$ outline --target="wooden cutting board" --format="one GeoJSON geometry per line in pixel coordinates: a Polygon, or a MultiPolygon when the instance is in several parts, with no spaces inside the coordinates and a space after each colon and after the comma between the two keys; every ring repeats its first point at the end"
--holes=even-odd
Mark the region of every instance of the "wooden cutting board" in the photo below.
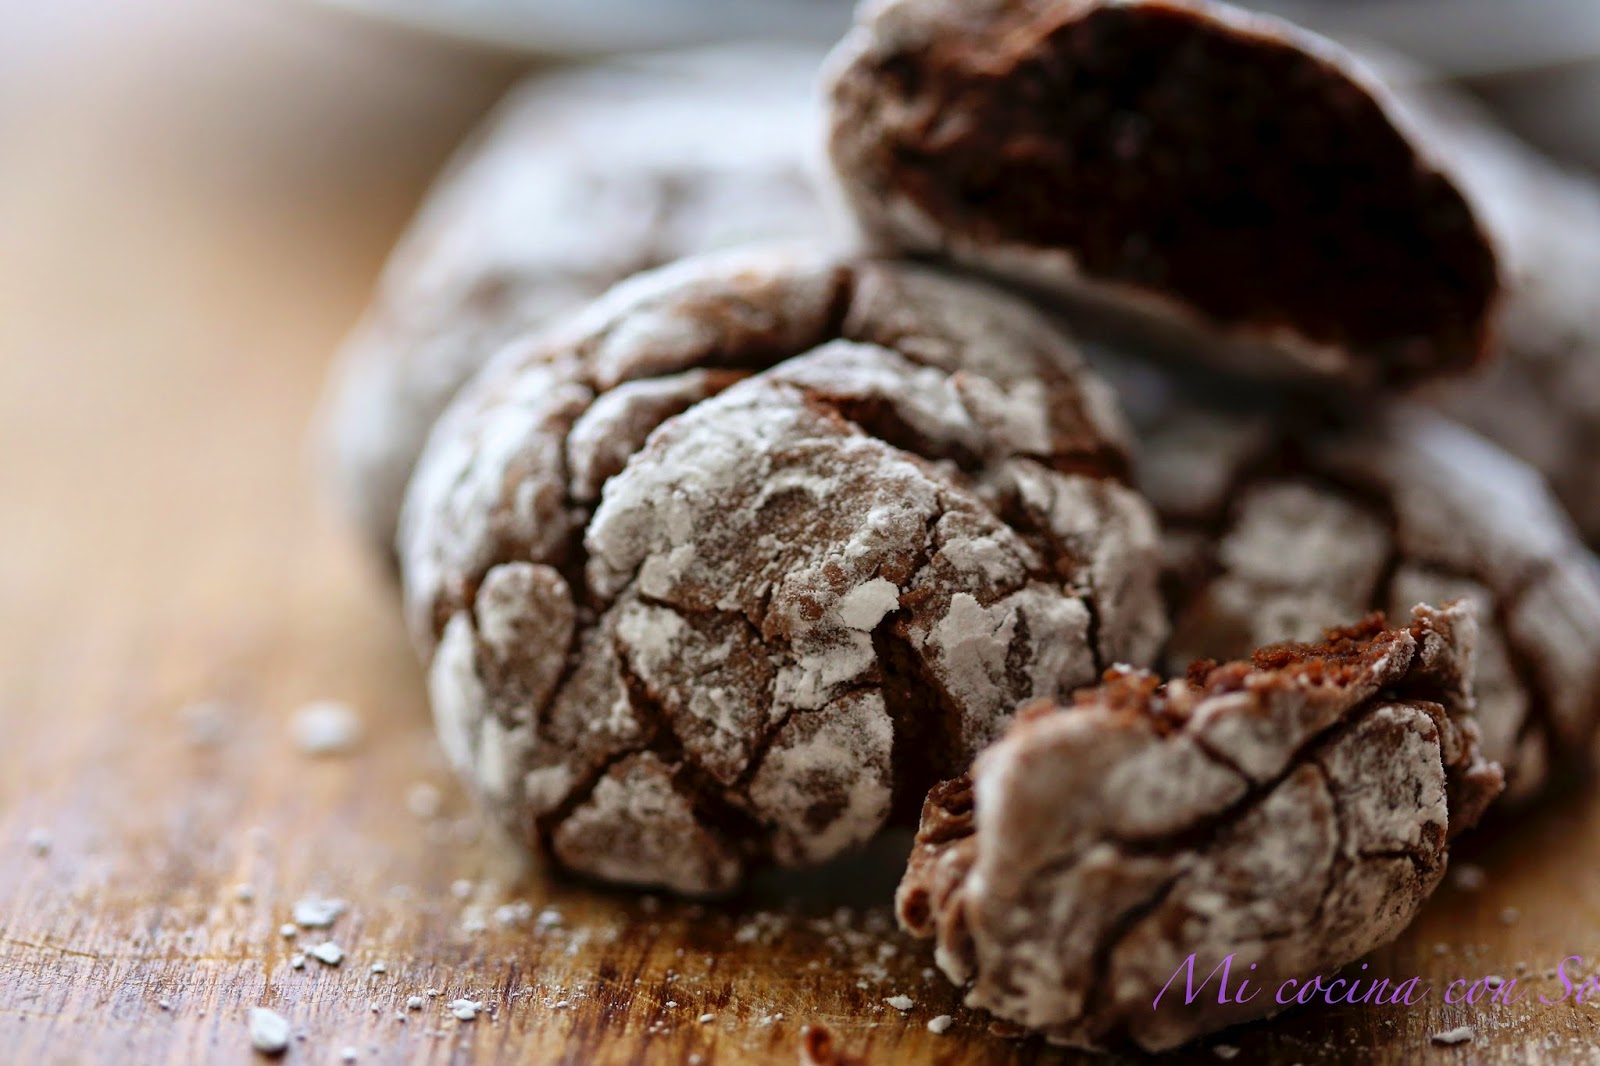
{"type": "MultiPolygon", "coordinates": [[[[893,932],[886,907],[903,841],[855,863],[711,908],[592,891],[514,869],[480,830],[437,755],[390,588],[319,506],[305,435],[328,354],[359,308],[386,248],[445,152],[514,74],[510,66],[292,6],[231,0],[6,6],[0,28],[0,1061],[31,1064],[249,1062],[246,1011],[259,1004],[286,1015],[298,1035],[287,1061],[334,1063],[348,1047],[360,1062],[796,1062],[805,1026],[826,1027],[840,1050],[872,1064],[1071,1062],[1073,1057],[997,1033],[933,972],[928,949],[893,932]],[[367,734],[350,755],[317,759],[298,753],[287,730],[293,709],[312,698],[346,699],[363,714],[367,734]],[[343,897],[350,907],[327,932],[280,936],[294,901],[308,894],[343,897]],[[347,952],[342,965],[293,964],[294,954],[329,937],[347,952]],[[456,997],[483,1002],[483,1015],[459,1022],[444,1009],[456,997]],[[926,1024],[947,1013],[954,1023],[938,1036],[926,1024]]],[[[1570,1062],[1594,1058],[1600,1009],[1536,1001],[1562,987],[1540,975],[1571,954],[1600,965],[1600,800],[1580,794],[1481,834],[1467,848],[1489,877],[1477,892],[1447,887],[1403,941],[1370,960],[1371,972],[1432,982],[1435,996],[1414,1008],[1316,1008],[1214,1040],[1172,1061],[1273,1063],[1570,1062]],[[1444,1005],[1445,982],[1488,975],[1516,976],[1534,992],[1517,1006],[1444,1005]],[[1436,1048],[1431,1033],[1470,1024],[1473,1043],[1436,1048]]]]}

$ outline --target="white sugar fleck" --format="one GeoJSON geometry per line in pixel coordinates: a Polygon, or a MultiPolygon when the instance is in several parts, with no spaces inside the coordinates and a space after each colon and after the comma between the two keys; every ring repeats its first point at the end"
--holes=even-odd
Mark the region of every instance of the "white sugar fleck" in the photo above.
{"type": "Polygon", "coordinates": [[[288,1021],[281,1015],[269,1009],[257,1007],[250,1010],[249,1017],[249,1029],[252,1047],[257,1051],[267,1055],[279,1055],[287,1049],[290,1039],[290,1026],[288,1021]]]}
{"type": "Polygon", "coordinates": [[[1474,1029],[1468,1025],[1434,1033],[1431,1038],[1433,1043],[1447,1046],[1463,1044],[1472,1040],[1475,1034],[1474,1029]]]}
{"type": "Polygon", "coordinates": [[[289,965],[296,970],[301,970],[305,968],[306,962],[306,956],[302,953],[297,953],[292,955],[289,961],[289,965]]]}
{"type": "Polygon", "coordinates": [[[715,1020],[715,1015],[711,1013],[704,1013],[699,1016],[698,1021],[703,1024],[711,1022],[715,1020]]]}
{"type": "Polygon", "coordinates": [[[463,1022],[472,1021],[483,1008],[483,1003],[463,998],[459,998],[447,1004],[447,1008],[456,1019],[463,1022]]]}
{"type": "Polygon", "coordinates": [[[936,1035],[941,1035],[948,1031],[953,1023],[953,1018],[949,1015],[940,1015],[930,1020],[927,1024],[927,1029],[932,1033],[936,1035]]]}
{"type": "Polygon", "coordinates": [[[343,960],[346,952],[337,944],[330,940],[308,949],[307,954],[325,964],[331,966],[338,966],[343,960]]]}
{"type": "Polygon", "coordinates": [[[315,756],[345,754],[354,749],[361,740],[362,728],[360,717],[352,706],[341,701],[320,700],[304,704],[293,713],[290,726],[293,741],[302,753],[315,756]]]}
{"type": "Polygon", "coordinates": [[[282,938],[287,939],[292,939],[298,934],[299,928],[295,923],[285,923],[279,927],[279,933],[282,938]]]}
{"type": "Polygon", "coordinates": [[[239,883],[234,888],[234,896],[237,901],[244,903],[251,903],[255,898],[255,892],[253,886],[247,883],[239,883]]]}
{"type": "Polygon", "coordinates": [[[412,995],[406,1000],[406,1006],[408,1010],[419,1010],[424,1007],[425,1002],[422,996],[412,995]]]}
{"type": "Polygon", "coordinates": [[[352,1046],[345,1046],[340,1053],[341,1062],[352,1063],[357,1061],[359,1057],[358,1049],[352,1046]]]}
{"type": "Polygon", "coordinates": [[[474,886],[472,881],[465,879],[456,879],[451,886],[451,892],[454,897],[460,900],[464,900],[470,897],[473,893],[474,886]]]}
{"type": "Polygon", "coordinates": [[[838,600],[837,609],[840,620],[847,628],[863,632],[871,632],[885,616],[899,607],[900,589],[885,578],[877,577],[852,589],[838,600]]]}
{"type": "Polygon", "coordinates": [[[911,1010],[914,1006],[914,1001],[908,996],[902,994],[886,998],[885,1001],[888,1005],[900,1011],[905,1012],[911,1010]]]}
{"type": "Polygon", "coordinates": [[[164,999],[158,1000],[158,1006],[161,1010],[168,1011],[172,1010],[172,1004],[170,1000],[164,999]]]}
{"type": "Polygon", "coordinates": [[[1481,866],[1463,863],[1453,868],[1451,877],[1453,885],[1461,891],[1472,892],[1480,890],[1486,882],[1486,873],[1481,866]]]}
{"type": "Polygon", "coordinates": [[[372,963],[369,969],[371,974],[384,974],[386,971],[386,964],[380,960],[372,963]]]}
{"type": "Polygon", "coordinates": [[[42,857],[48,855],[52,846],[52,838],[48,831],[42,828],[34,828],[29,833],[27,839],[27,845],[35,856],[42,857]]]}
{"type": "Polygon", "coordinates": [[[306,896],[294,903],[292,914],[294,922],[300,927],[309,929],[330,927],[347,910],[347,904],[343,899],[306,896]]]}
{"type": "Polygon", "coordinates": [[[562,916],[558,910],[550,906],[540,912],[535,924],[541,929],[547,929],[561,925],[562,921],[562,916]]]}

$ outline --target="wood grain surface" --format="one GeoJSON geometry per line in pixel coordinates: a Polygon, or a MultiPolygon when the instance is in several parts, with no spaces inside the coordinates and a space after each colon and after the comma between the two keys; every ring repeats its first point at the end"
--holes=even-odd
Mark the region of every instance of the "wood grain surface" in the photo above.
{"type": "MultiPolygon", "coordinates": [[[[519,871],[485,838],[440,764],[391,591],[319,505],[305,435],[328,354],[359,308],[383,254],[435,165],[514,73],[510,65],[282,3],[78,0],[0,10],[0,1063],[247,1063],[247,1009],[267,1005],[289,1018],[297,1035],[285,1061],[401,1063],[796,1062],[805,1026],[826,1026],[841,1051],[868,1063],[1033,1063],[1075,1058],[995,1032],[932,972],[928,949],[891,931],[887,904],[903,840],[879,854],[712,908],[608,894],[519,871]],[[346,699],[361,711],[367,731],[354,753],[317,759],[298,753],[287,730],[293,709],[312,698],[346,699]],[[294,900],[311,893],[343,897],[351,906],[327,934],[349,953],[340,967],[291,961],[316,935],[280,936],[294,900]],[[483,1001],[486,1014],[461,1023],[443,1005],[459,996],[483,1001]],[[442,812],[416,814],[418,783],[440,790],[442,812]],[[884,1002],[902,993],[915,1002],[905,1013],[884,1002]],[[943,1036],[926,1023],[953,1015],[943,1036]]],[[[1417,1007],[1318,1007],[1225,1035],[1170,1061],[1273,1063],[1561,1063],[1595,1060],[1600,1009],[1537,1001],[1562,989],[1544,973],[1572,954],[1600,966],[1600,800],[1584,791],[1481,832],[1465,849],[1489,874],[1482,889],[1445,888],[1412,933],[1368,962],[1372,974],[1423,977],[1436,991],[1417,1007]],[[1515,1006],[1443,1004],[1448,981],[1514,975],[1531,994],[1515,1006]],[[1464,1024],[1475,1030],[1465,1046],[1435,1047],[1429,1035],[1464,1024]]]]}

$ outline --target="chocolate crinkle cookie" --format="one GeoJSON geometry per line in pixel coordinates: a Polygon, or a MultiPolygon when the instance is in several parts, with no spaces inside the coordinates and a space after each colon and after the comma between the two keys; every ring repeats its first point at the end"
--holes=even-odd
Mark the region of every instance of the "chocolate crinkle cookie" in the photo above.
{"type": "Polygon", "coordinates": [[[631,280],[525,349],[507,349],[454,402],[435,429],[408,494],[399,540],[409,622],[426,665],[438,729],[451,760],[514,834],[567,869],[602,880],[702,894],[731,890],[758,864],[812,865],[865,841],[898,814],[910,822],[929,785],[963,769],[1025,699],[1061,697],[1117,662],[1150,663],[1165,634],[1157,536],[1148,506],[1124,485],[1123,429],[1109,393],[1050,323],[1013,299],[912,266],[842,260],[807,250],[766,248],[687,261],[631,280]]]}
{"type": "Polygon", "coordinates": [[[820,120],[813,87],[820,55],[810,49],[746,46],[621,60],[531,79],[515,89],[445,171],[391,257],[371,307],[344,346],[320,418],[333,493],[373,544],[389,554],[405,486],[431,425],[461,385],[507,341],[591,300],[624,277],[690,255],[760,240],[809,238],[828,229],[806,158],[820,120]]]}
{"type": "Polygon", "coordinates": [[[1488,353],[1499,290],[1495,254],[1467,201],[1402,121],[1379,83],[1337,46],[1282,22],[1203,0],[878,0],[862,6],[856,27],[830,59],[830,152],[843,192],[868,239],[881,250],[942,257],[1017,281],[1177,352],[1264,376],[1337,380],[1362,387],[1397,386],[1473,367],[1488,353]]]}
{"type": "Polygon", "coordinates": [[[937,963],[950,979],[967,987],[966,1002],[1072,1046],[1168,1048],[1228,1025],[1277,1012],[1281,983],[1330,974],[1395,936],[1408,924],[1445,874],[1449,839],[1471,825],[1500,788],[1499,768],[1481,758],[1471,717],[1472,607],[1462,603],[1412,611],[1410,627],[1384,629],[1381,617],[1329,635],[1326,644],[1269,647],[1247,662],[1195,664],[1186,678],[1163,683],[1150,673],[1118,669],[1063,708],[1043,703],[1024,709],[1004,738],[981,755],[970,773],[933,789],[897,901],[901,923],[913,933],[937,938],[937,963]]]}
{"type": "Polygon", "coordinates": [[[1226,408],[1195,401],[1202,387],[1165,375],[1132,376],[1127,361],[1105,365],[1122,386],[1142,444],[1138,483],[1162,517],[1167,591],[1174,629],[1164,666],[1173,671],[1195,658],[1234,659],[1270,642],[1311,639],[1325,628],[1377,609],[1399,614],[1418,603],[1464,598],[1476,604],[1483,624],[1477,659],[1476,691],[1485,754],[1506,767],[1509,796],[1524,799],[1541,789],[1558,761],[1583,761],[1600,714],[1600,568],[1537,473],[1483,438],[1434,412],[1407,403],[1356,416],[1226,408]]]}
{"type": "Polygon", "coordinates": [[[1384,75],[1392,75],[1415,126],[1446,163],[1495,240],[1507,287],[1496,356],[1483,375],[1439,389],[1439,405],[1543,472],[1589,542],[1600,542],[1600,357],[1600,309],[1595,280],[1600,274],[1600,183],[1543,157],[1500,127],[1479,106],[1434,82],[1409,83],[1389,65],[1384,75]]]}

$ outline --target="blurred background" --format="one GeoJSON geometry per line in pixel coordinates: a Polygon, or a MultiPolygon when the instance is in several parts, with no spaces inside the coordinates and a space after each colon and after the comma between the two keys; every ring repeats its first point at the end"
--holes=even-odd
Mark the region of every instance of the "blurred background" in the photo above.
{"type": "MultiPolygon", "coordinates": [[[[848,0],[140,0],[62,0],[0,6],[0,477],[8,503],[0,513],[0,597],[21,611],[50,597],[49,578],[86,547],[60,531],[82,529],[112,575],[171,595],[172,583],[250,566],[248,546],[220,537],[174,542],[174,528],[250,512],[237,531],[265,551],[282,533],[276,511],[249,508],[294,490],[304,472],[282,457],[300,454],[322,367],[363,304],[388,248],[450,150],[521,72],[582,53],[752,35],[830,40],[849,22],[848,0]],[[159,507],[137,473],[161,470],[171,499],[159,507]],[[209,449],[207,434],[230,442],[226,462],[209,449]],[[185,429],[179,433],[166,414],[182,410],[185,429]]],[[[1462,77],[1530,138],[1569,160],[1600,166],[1600,3],[1567,0],[1274,0],[1307,21],[1366,39],[1385,41],[1462,77]]]]}

